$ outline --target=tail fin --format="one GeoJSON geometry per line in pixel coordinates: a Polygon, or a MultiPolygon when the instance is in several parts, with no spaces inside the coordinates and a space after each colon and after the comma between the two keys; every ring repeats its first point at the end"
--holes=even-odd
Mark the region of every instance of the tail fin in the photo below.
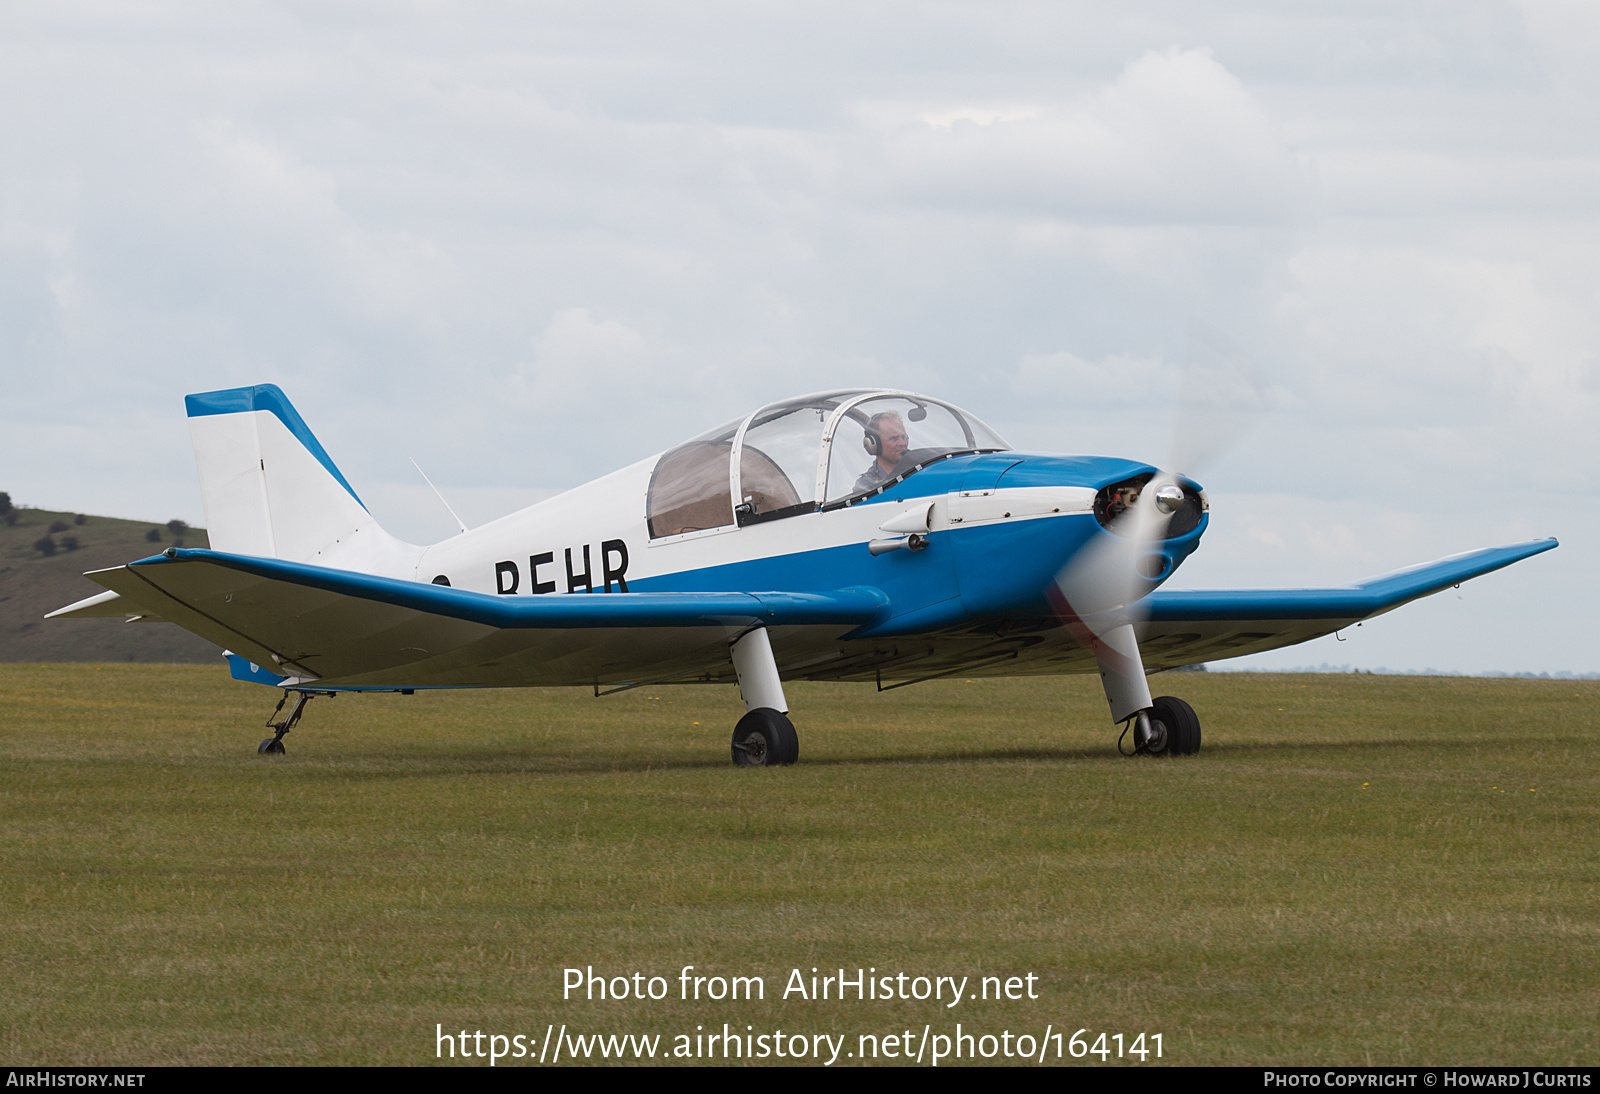
{"type": "Polygon", "coordinates": [[[197,461],[210,544],[213,550],[348,568],[369,569],[399,543],[384,533],[282,391],[273,384],[188,395],[186,404],[197,461]]]}

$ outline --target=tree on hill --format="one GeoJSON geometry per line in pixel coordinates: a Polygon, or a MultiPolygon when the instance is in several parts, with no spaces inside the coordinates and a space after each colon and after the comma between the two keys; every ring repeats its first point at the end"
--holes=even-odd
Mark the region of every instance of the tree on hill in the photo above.
{"type": "Polygon", "coordinates": [[[187,522],[178,519],[174,519],[168,522],[166,526],[169,532],[176,536],[181,537],[188,528],[187,522]]]}
{"type": "Polygon", "coordinates": [[[36,541],[33,545],[35,550],[40,552],[47,557],[53,555],[57,549],[57,545],[53,538],[47,535],[36,541]]]}
{"type": "Polygon", "coordinates": [[[0,517],[4,521],[7,526],[13,526],[18,522],[19,515],[16,509],[11,509],[4,512],[0,517]]]}
{"type": "Polygon", "coordinates": [[[162,538],[161,528],[151,528],[146,534],[145,538],[147,542],[160,542],[162,538]]]}
{"type": "Polygon", "coordinates": [[[53,534],[66,531],[70,527],[65,521],[57,520],[51,523],[48,529],[49,534],[53,534]]]}
{"type": "Polygon", "coordinates": [[[70,552],[78,549],[79,545],[78,537],[74,536],[63,536],[59,544],[70,552]]]}
{"type": "Polygon", "coordinates": [[[79,526],[86,524],[87,520],[87,515],[80,513],[75,516],[73,523],[79,526]]]}
{"type": "Polygon", "coordinates": [[[0,491],[0,514],[9,514],[12,510],[12,503],[11,498],[8,492],[0,491]]]}

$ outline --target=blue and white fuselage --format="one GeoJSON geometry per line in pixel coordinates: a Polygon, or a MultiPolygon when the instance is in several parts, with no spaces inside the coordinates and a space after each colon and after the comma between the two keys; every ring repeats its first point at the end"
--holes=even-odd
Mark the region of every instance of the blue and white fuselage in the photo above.
{"type": "MultiPolygon", "coordinates": [[[[815,511],[742,527],[734,525],[651,540],[642,504],[656,457],[427,549],[409,577],[497,595],[622,592],[716,592],[732,590],[827,592],[849,586],[875,586],[885,594],[893,609],[872,633],[908,633],[973,623],[991,616],[1051,615],[1046,589],[1074,554],[1095,537],[1111,535],[1094,516],[1095,495],[1105,486],[1154,472],[1154,468],[1124,460],[1096,457],[1065,457],[1007,451],[949,456],[877,494],[833,511],[815,511]],[[925,545],[871,554],[868,545],[898,536],[883,527],[901,517],[916,525],[925,545]]],[[[1153,545],[1148,555],[1161,558],[1159,576],[1144,591],[1152,591],[1198,545],[1206,518],[1185,535],[1153,545]]]]}

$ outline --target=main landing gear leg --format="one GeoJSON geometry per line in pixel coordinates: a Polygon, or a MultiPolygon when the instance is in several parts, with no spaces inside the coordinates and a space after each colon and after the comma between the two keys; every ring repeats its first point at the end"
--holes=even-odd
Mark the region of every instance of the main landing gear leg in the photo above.
{"type": "Polygon", "coordinates": [[[732,740],[732,760],[739,766],[750,767],[794,764],[798,758],[798,737],[787,715],[788,708],[766,628],[758,627],[737,638],[730,646],[730,652],[747,712],[734,729],[732,740]]]}
{"type": "Polygon", "coordinates": [[[1152,699],[1135,635],[1130,624],[1113,628],[1101,636],[1095,651],[1105,692],[1110,705],[1113,721],[1123,725],[1123,733],[1118,742],[1119,752],[1130,727],[1133,732],[1133,752],[1127,755],[1189,755],[1199,751],[1201,740],[1200,722],[1192,707],[1181,699],[1169,696],[1152,699]]]}
{"type": "Polygon", "coordinates": [[[319,692],[297,690],[284,693],[274,711],[273,718],[282,710],[286,702],[293,693],[294,701],[287,716],[282,721],[274,722],[270,717],[267,726],[275,730],[275,736],[262,741],[258,748],[258,754],[267,755],[283,755],[285,751],[282,739],[299,721],[308,702],[317,694],[323,694],[331,696],[332,692],[319,692]]]}

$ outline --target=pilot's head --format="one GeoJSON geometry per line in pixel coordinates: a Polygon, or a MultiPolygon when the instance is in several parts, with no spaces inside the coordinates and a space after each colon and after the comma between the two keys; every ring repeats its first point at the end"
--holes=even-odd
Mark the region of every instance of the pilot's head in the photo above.
{"type": "Polygon", "coordinates": [[[908,446],[908,435],[898,411],[885,411],[873,415],[868,422],[864,441],[867,451],[877,456],[877,462],[886,471],[892,471],[904,456],[908,446]]]}

